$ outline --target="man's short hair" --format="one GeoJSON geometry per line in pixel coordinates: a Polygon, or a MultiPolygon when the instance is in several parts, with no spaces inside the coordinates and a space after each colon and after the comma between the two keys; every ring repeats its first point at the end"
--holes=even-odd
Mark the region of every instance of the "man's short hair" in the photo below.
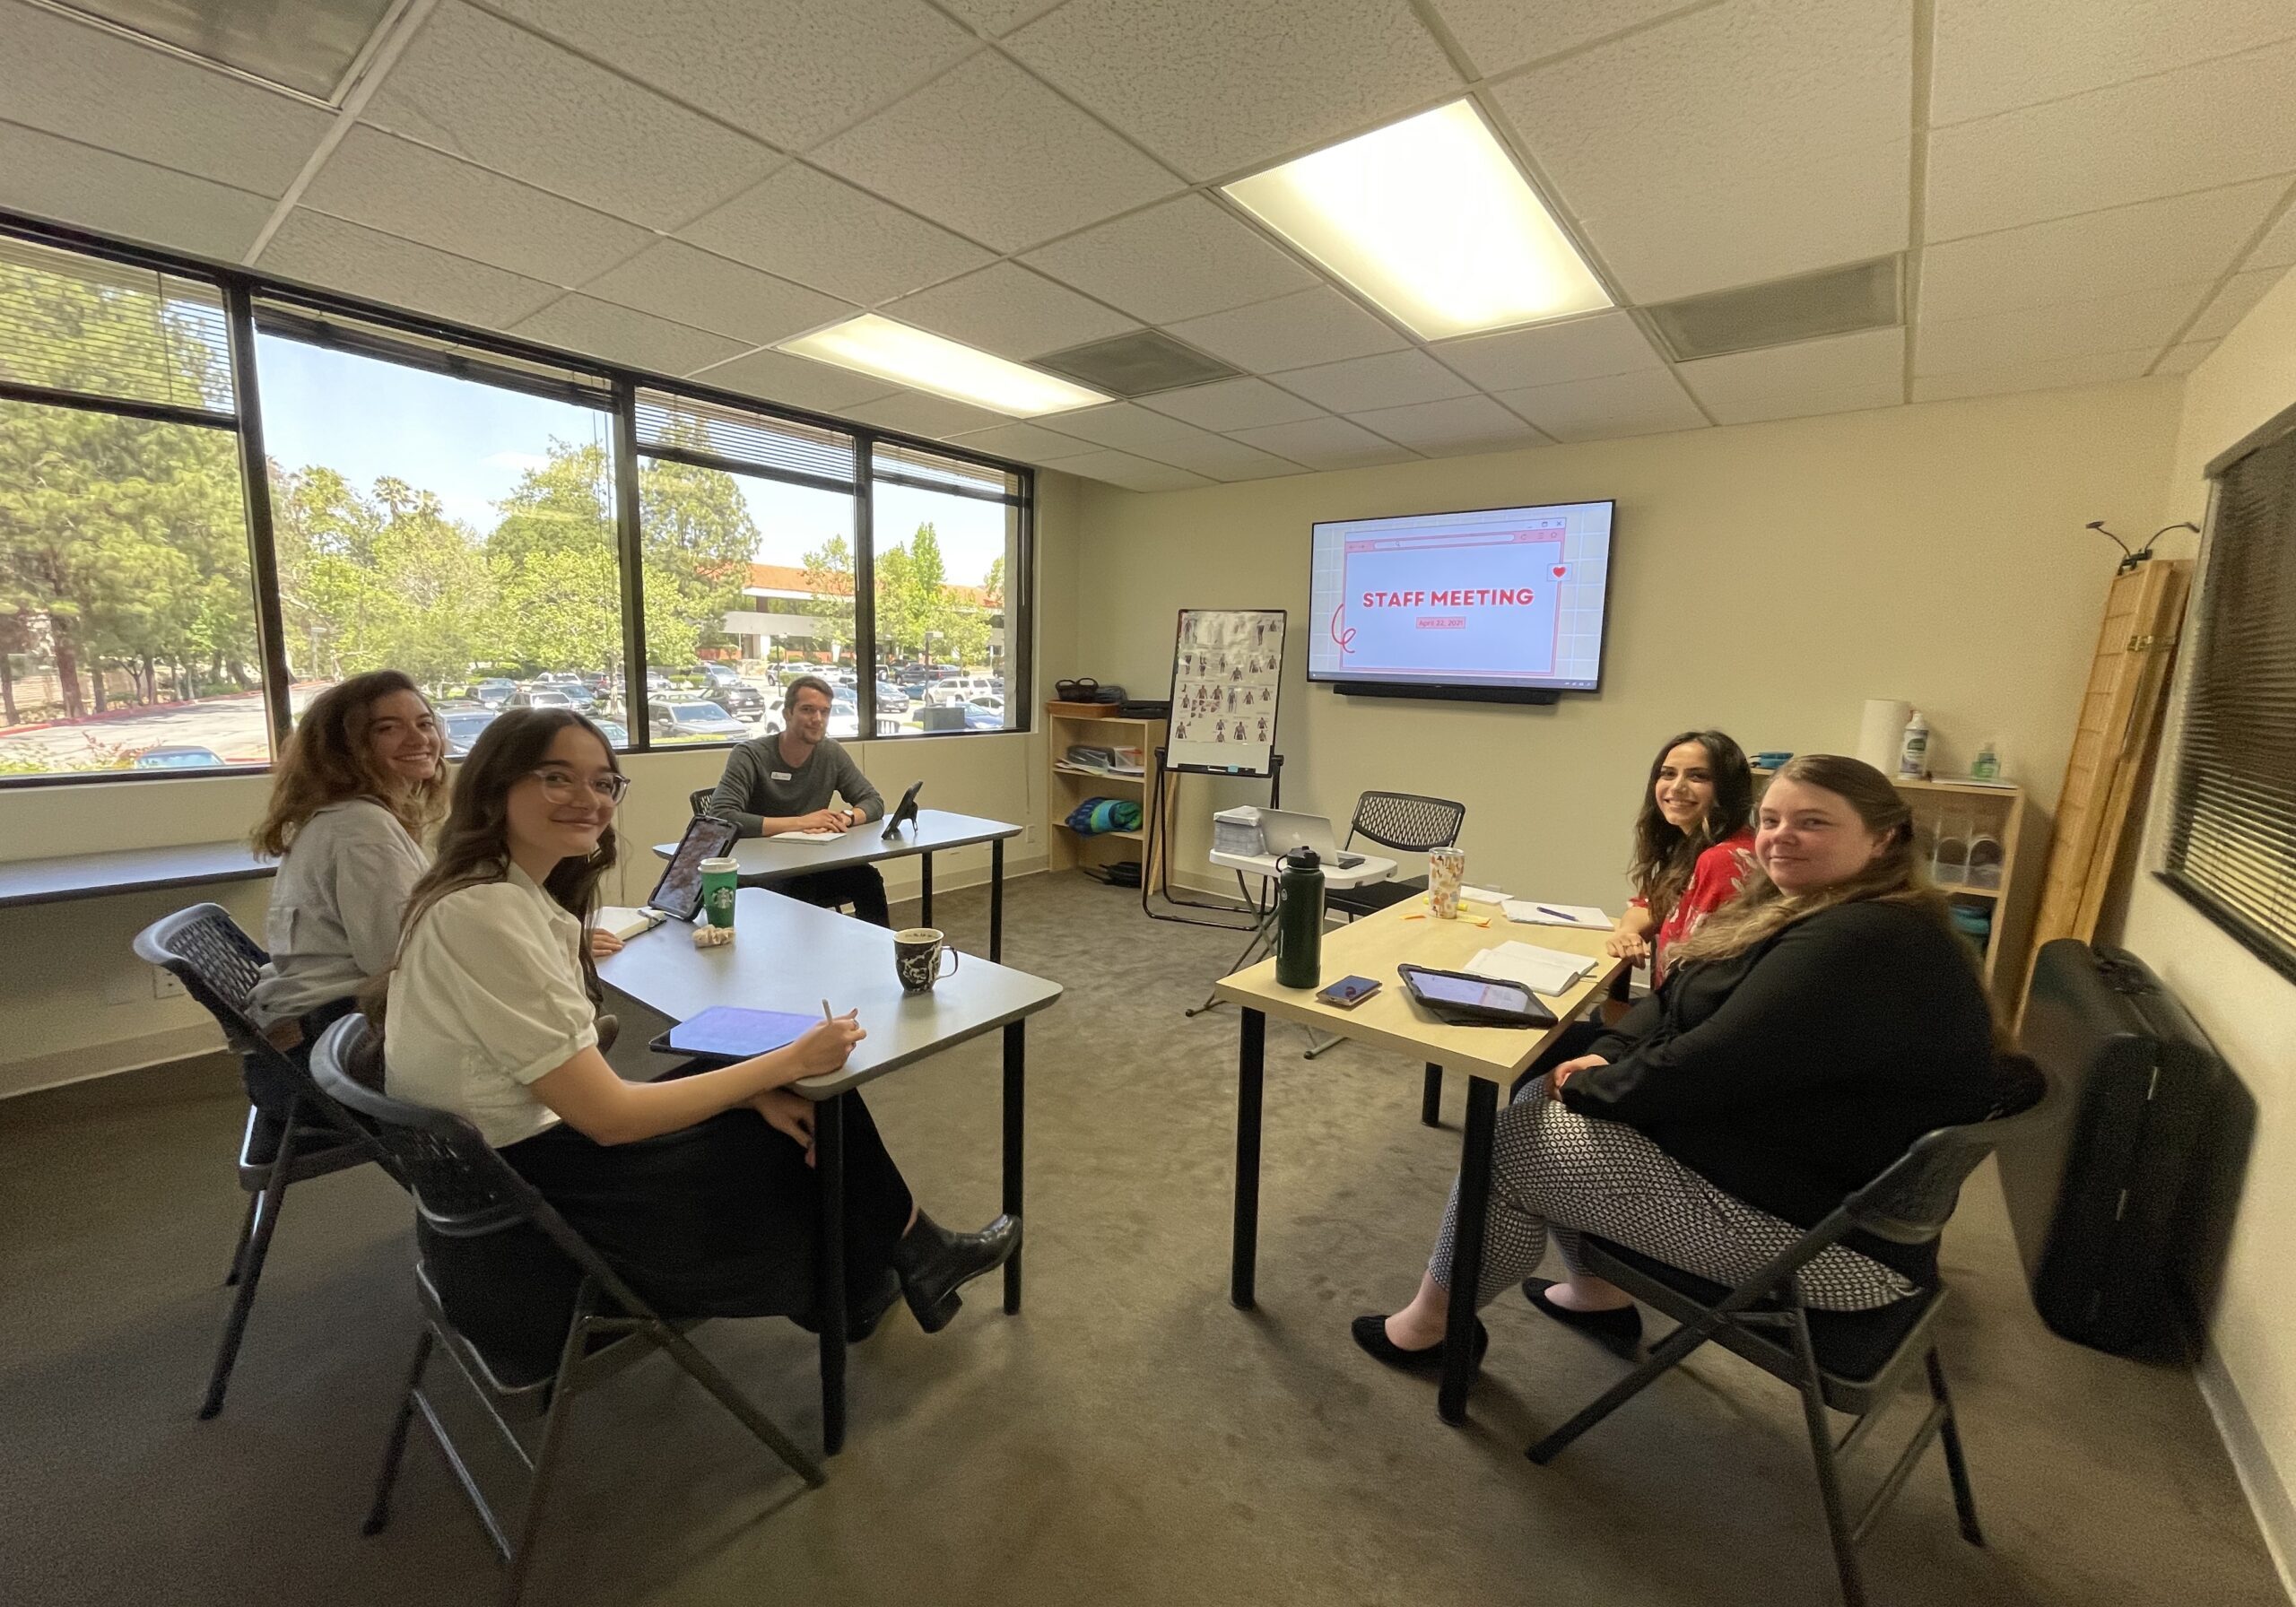
{"type": "Polygon", "coordinates": [[[818,691],[834,707],[834,690],[825,679],[817,675],[804,674],[793,679],[784,691],[784,716],[794,714],[795,705],[799,692],[808,690],[818,691]]]}

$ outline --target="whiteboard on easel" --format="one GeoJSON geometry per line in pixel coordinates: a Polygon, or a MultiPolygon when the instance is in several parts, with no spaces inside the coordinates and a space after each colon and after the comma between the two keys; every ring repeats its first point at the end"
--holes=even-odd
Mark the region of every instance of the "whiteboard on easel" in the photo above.
{"type": "Polygon", "coordinates": [[[1179,612],[1171,686],[1171,713],[1165,767],[1168,770],[1241,777],[1265,777],[1272,775],[1287,616],[1284,610],[1194,609],[1179,612]]]}

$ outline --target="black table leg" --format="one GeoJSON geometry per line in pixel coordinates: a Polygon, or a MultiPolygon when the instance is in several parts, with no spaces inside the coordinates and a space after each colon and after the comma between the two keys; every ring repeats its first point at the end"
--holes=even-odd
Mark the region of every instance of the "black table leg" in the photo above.
{"type": "Polygon", "coordinates": [[[1004,905],[1004,840],[999,838],[992,841],[992,878],[989,915],[989,960],[1001,963],[1001,954],[1004,905]]]}
{"type": "Polygon", "coordinates": [[[933,926],[933,856],[928,850],[919,855],[920,862],[921,889],[920,893],[921,908],[920,925],[926,927],[933,926]]]}
{"type": "Polygon", "coordinates": [[[1435,1127],[1440,1125],[1440,1100],[1444,1072],[1439,1064],[1428,1063],[1424,1068],[1421,1119],[1423,1125],[1435,1127]]]}
{"type": "Polygon", "coordinates": [[[825,1455],[839,1452],[846,1436],[846,1290],[843,1209],[844,1181],[843,1121],[847,1096],[839,1095],[814,1106],[814,1149],[821,1195],[822,1232],[817,1307],[821,1326],[819,1337],[823,1448],[825,1455]]]}
{"type": "Polygon", "coordinates": [[[1484,1247],[1498,1090],[1495,1081],[1470,1076],[1459,1184],[1459,1209],[1450,1281],[1451,1293],[1438,1409],[1442,1420],[1456,1425],[1465,1421],[1467,1396],[1474,1377],[1473,1335],[1484,1247]]]}
{"type": "MultiPolygon", "coordinates": [[[[1003,1042],[1003,1212],[1019,1220],[1023,1214],[1024,1022],[1015,1021],[1004,1026],[1003,1042]]],[[[1015,1316],[1022,1307],[1022,1251],[1016,1249],[1004,1266],[1004,1312],[1015,1316]]]]}
{"type": "Polygon", "coordinates": [[[1231,1304],[1242,1310],[1254,1308],[1265,1020],[1264,1013],[1248,1008],[1240,1010],[1236,1188],[1231,1258],[1231,1304]]]}

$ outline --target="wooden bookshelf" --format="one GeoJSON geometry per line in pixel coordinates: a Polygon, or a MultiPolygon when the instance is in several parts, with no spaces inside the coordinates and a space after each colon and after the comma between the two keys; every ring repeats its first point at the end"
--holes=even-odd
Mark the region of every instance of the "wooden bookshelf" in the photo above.
{"type": "Polygon", "coordinates": [[[1145,864],[1143,847],[1147,840],[1144,815],[1149,802],[1156,750],[1166,742],[1167,721],[1122,718],[1114,705],[1054,702],[1046,705],[1049,754],[1049,866],[1055,872],[1127,858],[1144,859],[1144,876],[1152,879],[1155,867],[1145,864]],[[1095,796],[1138,800],[1144,812],[1142,830],[1089,834],[1079,833],[1065,824],[1067,816],[1080,804],[1095,796]],[[1096,771],[1069,765],[1064,756],[1077,743],[1106,748],[1139,748],[1144,769],[1138,775],[1096,771]]]}

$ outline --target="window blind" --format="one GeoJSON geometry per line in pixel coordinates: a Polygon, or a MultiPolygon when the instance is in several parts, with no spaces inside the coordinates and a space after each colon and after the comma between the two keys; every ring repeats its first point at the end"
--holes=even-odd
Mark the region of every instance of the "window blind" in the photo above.
{"type": "Polygon", "coordinates": [[[234,395],[229,334],[221,289],[213,283],[0,235],[0,380],[65,395],[177,407],[232,423],[234,395]]]}
{"type": "Polygon", "coordinates": [[[2186,698],[2163,875],[2227,930],[2284,973],[2296,978],[2296,413],[2283,417],[2218,471],[2186,698]]]}
{"type": "Polygon", "coordinates": [[[848,433],[656,390],[640,389],[635,402],[637,444],[639,452],[683,451],[720,460],[725,465],[770,474],[788,474],[851,484],[856,477],[854,439],[848,433]]]}
{"type": "Polygon", "coordinates": [[[1019,478],[997,467],[889,442],[878,442],[873,447],[873,473],[876,478],[912,486],[1003,501],[1020,500],[1019,478]]]}

